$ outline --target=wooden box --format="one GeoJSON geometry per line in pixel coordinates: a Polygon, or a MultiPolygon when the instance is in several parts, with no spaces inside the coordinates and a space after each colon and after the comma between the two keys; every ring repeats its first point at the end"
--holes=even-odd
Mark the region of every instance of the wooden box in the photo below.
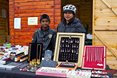
{"type": "Polygon", "coordinates": [[[63,68],[65,64],[66,66],[64,67],[73,67],[73,68],[77,66],[80,67],[81,67],[83,54],[84,43],[85,39],[84,41],[85,37],[85,34],[83,33],[57,33],[56,43],[54,55],[54,61],[57,61],[60,68],[61,63],[63,66],[63,68]]]}
{"type": "Polygon", "coordinates": [[[28,59],[29,63],[30,61],[34,61],[34,59],[37,63],[37,60],[40,64],[42,57],[43,45],[40,43],[29,43],[29,48],[28,59]]]}
{"type": "Polygon", "coordinates": [[[102,70],[104,70],[106,68],[105,57],[106,59],[105,52],[105,47],[103,46],[85,46],[84,51],[83,57],[83,61],[82,68],[89,69],[102,70]]]}

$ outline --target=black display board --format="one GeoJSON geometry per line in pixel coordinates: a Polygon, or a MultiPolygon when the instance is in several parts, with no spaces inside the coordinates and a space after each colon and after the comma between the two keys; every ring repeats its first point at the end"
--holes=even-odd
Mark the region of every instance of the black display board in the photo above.
{"type": "Polygon", "coordinates": [[[28,60],[29,62],[33,60],[36,60],[41,61],[42,57],[43,45],[40,43],[29,43],[29,49],[28,56],[28,60]]]}
{"type": "Polygon", "coordinates": [[[54,54],[54,61],[57,61],[58,63],[62,63],[62,66],[64,62],[64,66],[66,64],[70,65],[69,64],[71,65],[71,63],[74,63],[80,67],[81,67],[83,54],[84,44],[85,38],[85,34],[83,33],[57,33],[56,42],[56,44],[54,54]]]}

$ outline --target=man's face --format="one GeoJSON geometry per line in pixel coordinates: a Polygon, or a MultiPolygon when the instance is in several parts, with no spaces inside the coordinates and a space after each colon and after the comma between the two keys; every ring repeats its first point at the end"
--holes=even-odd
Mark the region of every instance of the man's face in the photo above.
{"type": "Polygon", "coordinates": [[[66,21],[70,21],[74,16],[72,12],[65,12],[64,15],[64,19],[65,17],[66,21]]]}
{"type": "Polygon", "coordinates": [[[50,23],[48,19],[45,18],[40,21],[42,22],[40,22],[42,27],[45,27],[49,26],[49,22],[50,23]]]}

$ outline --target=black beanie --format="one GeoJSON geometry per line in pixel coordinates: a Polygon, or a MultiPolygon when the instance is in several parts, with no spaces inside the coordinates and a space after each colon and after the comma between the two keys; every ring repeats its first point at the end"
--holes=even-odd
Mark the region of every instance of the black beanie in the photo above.
{"type": "Polygon", "coordinates": [[[50,19],[48,15],[47,14],[43,14],[42,16],[41,14],[40,21],[41,23],[42,19],[48,19],[49,23],[50,21],[50,19]]]}

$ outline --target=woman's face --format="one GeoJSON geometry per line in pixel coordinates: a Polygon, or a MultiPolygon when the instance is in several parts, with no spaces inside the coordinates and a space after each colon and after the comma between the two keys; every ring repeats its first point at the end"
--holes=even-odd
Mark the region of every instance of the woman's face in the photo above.
{"type": "Polygon", "coordinates": [[[65,17],[66,21],[70,21],[74,16],[72,12],[65,12],[64,15],[64,19],[65,17]]]}
{"type": "Polygon", "coordinates": [[[46,19],[42,19],[41,22],[40,22],[42,27],[48,27],[50,23],[48,19],[44,18],[46,19]]]}

